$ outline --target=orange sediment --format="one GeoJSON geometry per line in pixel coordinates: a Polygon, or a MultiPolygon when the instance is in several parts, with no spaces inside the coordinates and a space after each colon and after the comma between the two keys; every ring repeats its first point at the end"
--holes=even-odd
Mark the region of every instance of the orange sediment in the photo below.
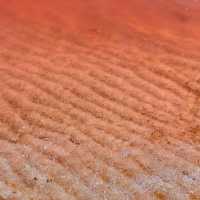
{"type": "Polygon", "coordinates": [[[200,52],[200,44],[198,40],[200,33],[200,3],[196,1],[174,1],[155,0],[150,3],[146,0],[127,1],[123,2],[110,0],[80,1],[49,1],[45,0],[37,3],[24,0],[20,1],[13,0],[9,2],[2,0],[0,8],[0,38],[1,42],[0,59],[0,199],[16,200],[67,200],[85,200],[104,199],[115,200],[150,199],[199,199],[200,191],[200,52]]]}

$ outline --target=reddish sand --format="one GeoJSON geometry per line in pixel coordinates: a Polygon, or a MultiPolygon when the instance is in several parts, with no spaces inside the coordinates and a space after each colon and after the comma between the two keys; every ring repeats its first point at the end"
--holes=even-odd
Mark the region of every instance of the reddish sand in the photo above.
{"type": "Polygon", "coordinates": [[[191,200],[200,199],[200,1],[196,0],[114,0],[56,0],[31,1],[27,0],[0,0],[0,188],[0,200],[133,200],[148,199],[191,200]]]}

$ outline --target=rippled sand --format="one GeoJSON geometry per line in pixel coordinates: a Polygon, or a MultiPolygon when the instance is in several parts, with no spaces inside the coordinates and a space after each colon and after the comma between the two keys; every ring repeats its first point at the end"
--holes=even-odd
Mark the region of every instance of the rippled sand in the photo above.
{"type": "Polygon", "coordinates": [[[51,0],[36,1],[24,0],[0,0],[0,200],[142,200],[146,199],[193,200],[200,200],[200,2],[196,0],[173,0],[169,1],[161,0],[127,0],[123,1],[113,0],[89,0],[85,1],[77,0],[70,1],[62,0],[55,1],[51,0]]]}

